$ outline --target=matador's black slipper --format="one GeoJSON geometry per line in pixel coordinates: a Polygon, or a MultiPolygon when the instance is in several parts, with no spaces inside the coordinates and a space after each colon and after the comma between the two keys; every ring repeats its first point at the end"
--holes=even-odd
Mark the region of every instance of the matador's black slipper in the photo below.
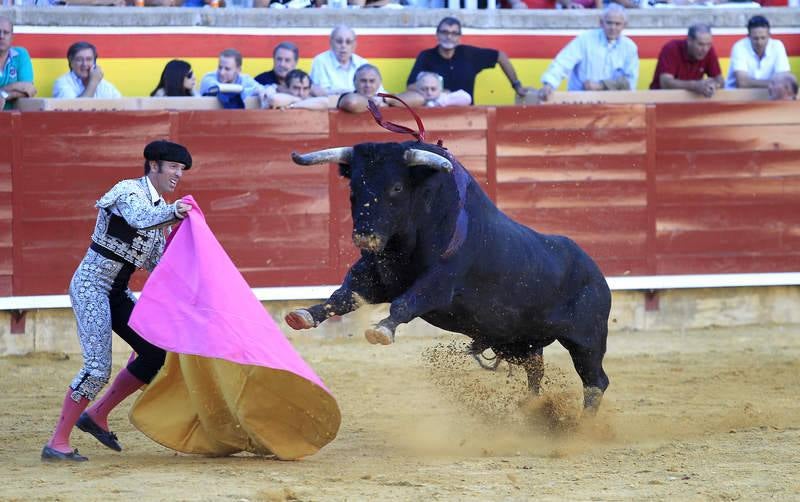
{"type": "Polygon", "coordinates": [[[117,437],[113,432],[106,431],[96,424],[86,412],[83,412],[77,421],[76,425],[80,430],[88,433],[95,437],[98,441],[107,447],[118,452],[122,450],[117,437]]]}
{"type": "Polygon", "coordinates": [[[80,462],[87,461],[88,458],[79,454],[77,449],[74,450],[68,453],[64,453],[46,445],[45,445],[41,454],[41,460],[44,462],[60,462],[65,461],[80,462]]]}

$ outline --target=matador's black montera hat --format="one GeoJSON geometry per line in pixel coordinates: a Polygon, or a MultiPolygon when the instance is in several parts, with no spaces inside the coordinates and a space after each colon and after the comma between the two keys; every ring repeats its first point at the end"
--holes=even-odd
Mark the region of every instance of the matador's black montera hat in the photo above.
{"type": "Polygon", "coordinates": [[[190,169],[192,165],[192,158],[188,150],[183,146],[179,144],[164,140],[157,140],[149,143],[144,149],[143,155],[146,160],[162,161],[169,161],[179,163],[184,165],[186,169],[190,169]]]}

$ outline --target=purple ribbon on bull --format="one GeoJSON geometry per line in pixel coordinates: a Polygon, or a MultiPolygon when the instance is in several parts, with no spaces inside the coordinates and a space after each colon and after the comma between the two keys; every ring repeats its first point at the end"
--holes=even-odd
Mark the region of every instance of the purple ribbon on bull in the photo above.
{"type": "Polygon", "coordinates": [[[424,142],[425,132],[424,126],[421,119],[411,107],[400,98],[391,94],[381,93],[377,93],[378,97],[395,99],[404,105],[414,118],[417,124],[419,132],[415,132],[410,128],[384,120],[377,106],[372,100],[368,100],[368,108],[376,122],[382,127],[390,131],[405,134],[410,134],[416,138],[419,142],[424,142]]]}
{"type": "MultiPolygon", "coordinates": [[[[458,208],[459,210],[454,231],[446,249],[440,256],[443,259],[447,259],[457,252],[463,244],[466,238],[468,229],[468,216],[465,209],[466,197],[466,191],[470,178],[466,170],[454,156],[444,147],[441,138],[436,144],[444,150],[444,155],[454,167],[453,174],[459,198],[458,208]]],[[[372,100],[368,100],[368,108],[374,119],[379,126],[393,132],[413,135],[419,142],[424,142],[425,134],[424,124],[416,112],[400,98],[392,94],[378,93],[378,97],[394,99],[403,104],[417,122],[418,132],[408,127],[393,123],[383,119],[381,112],[372,100]]]]}

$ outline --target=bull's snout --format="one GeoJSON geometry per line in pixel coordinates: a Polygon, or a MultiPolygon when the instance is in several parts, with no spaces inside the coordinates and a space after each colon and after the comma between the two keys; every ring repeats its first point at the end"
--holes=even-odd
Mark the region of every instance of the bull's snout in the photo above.
{"type": "Polygon", "coordinates": [[[385,246],[385,240],[380,236],[373,233],[367,233],[353,232],[353,243],[360,249],[372,252],[381,252],[385,246]]]}

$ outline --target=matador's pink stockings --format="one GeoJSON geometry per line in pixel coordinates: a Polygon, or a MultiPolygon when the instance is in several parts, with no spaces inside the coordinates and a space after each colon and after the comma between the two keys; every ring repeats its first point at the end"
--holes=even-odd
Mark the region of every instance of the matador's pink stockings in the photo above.
{"type": "Polygon", "coordinates": [[[108,432],[108,415],[115,407],[145,384],[128,371],[127,368],[123,368],[117,376],[111,386],[100,399],[97,400],[87,411],[87,413],[97,425],[108,432]]]}
{"type": "Polygon", "coordinates": [[[74,389],[68,388],[62,407],[62,412],[52,437],[48,443],[48,446],[62,453],[69,453],[73,451],[70,445],[69,439],[72,430],[81,414],[88,405],[90,401],[82,396],[78,402],[74,401],[71,396],[74,389]]]}

